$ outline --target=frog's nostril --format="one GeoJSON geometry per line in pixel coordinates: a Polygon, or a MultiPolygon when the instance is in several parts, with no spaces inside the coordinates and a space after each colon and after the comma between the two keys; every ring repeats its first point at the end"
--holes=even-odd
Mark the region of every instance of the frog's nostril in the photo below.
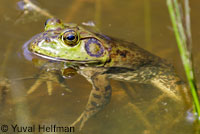
{"type": "Polygon", "coordinates": [[[45,40],[47,43],[51,41],[52,40],[48,37],[46,37],[45,40]]]}
{"type": "Polygon", "coordinates": [[[55,21],[60,24],[63,22],[61,20],[56,18],[55,21]]]}

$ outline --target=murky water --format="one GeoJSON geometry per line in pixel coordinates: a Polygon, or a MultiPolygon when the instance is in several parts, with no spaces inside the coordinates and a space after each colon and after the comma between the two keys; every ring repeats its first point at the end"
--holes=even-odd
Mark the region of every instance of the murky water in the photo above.
{"type": "MultiPolygon", "coordinates": [[[[40,69],[31,62],[24,58],[22,48],[23,44],[36,34],[43,31],[44,25],[46,18],[42,16],[27,16],[17,19],[22,11],[17,8],[17,0],[4,1],[0,0],[0,33],[1,37],[0,44],[0,77],[6,77],[12,80],[9,90],[2,90],[0,95],[0,125],[7,124],[17,124],[22,126],[43,124],[48,125],[54,124],[64,126],[70,125],[80,114],[84,109],[90,92],[92,87],[83,76],[77,75],[71,79],[64,80],[66,85],[73,91],[69,93],[57,83],[53,84],[53,91],[51,96],[48,95],[47,86],[45,82],[35,91],[31,94],[27,95],[27,91],[34,83],[37,79],[29,79],[19,80],[19,78],[30,77],[34,76],[40,72],[40,69]]],[[[183,79],[185,78],[182,66],[178,52],[167,9],[165,0],[146,0],[142,1],[136,0],[77,0],[39,0],[35,3],[45,9],[55,16],[62,19],[66,22],[72,22],[80,24],[84,22],[92,21],[96,22],[98,28],[102,33],[133,42],[155,54],[167,59],[173,64],[178,73],[183,79]]],[[[88,121],[82,131],[85,134],[144,134],[193,134],[197,128],[194,123],[186,120],[187,113],[184,109],[184,107],[177,104],[165,96],[156,88],[146,85],[141,85],[133,83],[120,82],[111,80],[113,90],[112,101],[102,111],[88,121]]],[[[200,56],[198,43],[200,42],[200,34],[199,30],[200,18],[199,9],[200,2],[196,1],[191,1],[191,14],[194,56],[197,80],[200,80],[199,59],[200,56]]],[[[75,133],[78,133],[78,126],[75,133]]]]}

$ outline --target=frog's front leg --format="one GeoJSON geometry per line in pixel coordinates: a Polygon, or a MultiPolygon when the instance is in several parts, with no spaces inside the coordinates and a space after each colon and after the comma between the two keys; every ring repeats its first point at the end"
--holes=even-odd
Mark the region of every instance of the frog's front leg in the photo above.
{"type": "Polygon", "coordinates": [[[97,74],[93,76],[92,76],[90,81],[92,84],[93,88],[90,94],[88,102],[85,109],[79,117],[72,125],[73,126],[80,122],[80,127],[79,129],[81,130],[87,120],[94,115],[100,111],[110,100],[111,96],[111,91],[112,93],[111,87],[108,82],[106,74],[97,74]]]}

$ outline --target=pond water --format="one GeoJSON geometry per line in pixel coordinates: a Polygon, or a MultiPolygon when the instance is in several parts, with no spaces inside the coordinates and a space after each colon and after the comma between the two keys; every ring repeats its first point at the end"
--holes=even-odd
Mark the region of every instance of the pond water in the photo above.
{"type": "MultiPolygon", "coordinates": [[[[22,46],[25,42],[38,33],[44,31],[44,23],[47,18],[41,15],[35,14],[30,14],[22,16],[22,10],[17,6],[18,0],[5,1],[1,0],[0,3],[0,33],[1,37],[0,44],[0,78],[7,78],[12,81],[8,90],[1,90],[0,93],[0,129],[3,124],[9,125],[9,132],[13,133],[10,125],[18,124],[22,126],[43,125],[47,125],[67,126],[77,119],[83,110],[87,102],[92,86],[83,76],[77,75],[70,79],[66,79],[65,83],[72,92],[68,92],[61,86],[57,83],[53,83],[53,87],[52,96],[47,93],[47,85],[45,82],[38,87],[32,94],[27,94],[27,92],[37,79],[28,79],[28,77],[32,77],[40,73],[40,68],[32,62],[24,58],[22,46]]],[[[120,0],[37,0],[33,1],[42,8],[47,10],[50,13],[66,22],[71,22],[79,24],[91,21],[95,22],[98,30],[107,35],[136,43],[141,47],[157,55],[166,59],[172,63],[180,76],[185,80],[184,71],[177,48],[165,0],[128,0],[124,1],[120,0]]],[[[82,131],[78,133],[78,125],[73,133],[94,134],[182,134],[197,134],[198,126],[187,118],[190,113],[183,105],[178,104],[164,95],[157,88],[147,85],[143,85],[135,83],[122,82],[111,80],[113,92],[111,102],[100,112],[89,120],[85,125],[82,131]]],[[[191,8],[191,19],[194,54],[194,58],[197,81],[200,80],[199,58],[200,56],[198,43],[200,42],[200,32],[198,28],[200,23],[200,10],[199,6],[200,2],[192,0],[190,4],[191,8]]]]}

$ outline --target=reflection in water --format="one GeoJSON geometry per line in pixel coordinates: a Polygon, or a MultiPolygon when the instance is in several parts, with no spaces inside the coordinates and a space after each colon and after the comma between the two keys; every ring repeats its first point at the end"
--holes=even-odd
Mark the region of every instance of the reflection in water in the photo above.
{"type": "MultiPolygon", "coordinates": [[[[106,106],[104,110],[89,120],[83,130],[83,133],[92,134],[92,133],[103,134],[112,133],[116,134],[120,133],[129,134],[135,133],[142,134],[151,134],[155,133],[162,134],[171,134],[175,133],[186,134],[193,133],[194,129],[193,122],[187,120],[187,113],[183,106],[176,103],[168,98],[157,89],[153,87],[145,85],[132,84],[125,82],[120,82],[112,80],[111,84],[113,88],[113,96],[110,104],[106,106]]],[[[37,90],[28,95],[27,92],[37,79],[32,79],[13,81],[11,86],[7,87],[8,84],[1,84],[7,81],[5,78],[0,85],[4,88],[0,88],[1,98],[1,111],[0,120],[6,124],[11,124],[20,123],[24,125],[43,124],[49,125],[53,124],[60,125],[70,125],[80,114],[83,110],[87,101],[91,89],[91,85],[81,75],[77,75],[69,79],[63,81],[72,92],[67,92],[63,87],[56,83],[50,84],[46,84],[54,89],[51,96],[48,95],[47,86],[41,83],[37,90]],[[4,90],[5,88],[10,90],[4,90]]],[[[43,21],[30,23],[23,25],[19,23],[12,27],[9,23],[3,20],[1,25],[6,27],[1,30],[2,39],[0,46],[0,57],[1,77],[7,77],[11,80],[17,78],[30,76],[34,76],[40,74],[40,70],[35,67],[28,61],[16,55],[16,51],[20,50],[23,43],[29,38],[36,33],[41,32],[43,21]],[[11,47],[9,49],[9,53],[6,52],[9,43],[7,41],[12,39],[11,47]],[[19,38],[18,34],[23,35],[23,38],[19,38]],[[9,57],[5,62],[4,57],[9,57]]],[[[126,2],[109,0],[107,1],[101,1],[101,5],[102,9],[97,11],[102,13],[95,19],[101,22],[101,30],[107,34],[143,44],[144,37],[143,20],[143,1],[134,1],[126,2]]],[[[170,26],[170,22],[168,19],[167,9],[165,7],[165,1],[158,1],[156,5],[150,0],[152,24],[151,38],[152,46],[146,46],[150,50],[154,50],[157,55],[173,60],[177,69],[182,75],[182,68],[179,60],[178,53],[176,53],[174,38],[166,27],[170,26]]],[[[92,11],[94,11],[94,1],[87,1],[78,0],[74,1],[58,0],[58,2],[52,1],[46,3],[39,1],[44,7],[60,18],[64,18],[71,21],[80,23],[84,21],[93,20],[94,16],[92,11]],[[55,9],[51,7],[60,7],[55,9]]],[[[8,1],[1,1],[1,15],[6,12],[7,17],[17,16],[19,11],[13,12],[16,3],[12,3],[8,1]],[[8,6],[11,11],[7,10],[8,6]]],[[[195,9],[193,12],[196,16],[198,14],[195,9]]],[[[192,40],[197,42],[198,38],[192,40]]],[[[198,31],[194,29],[194,32],[198,31]]]]}

